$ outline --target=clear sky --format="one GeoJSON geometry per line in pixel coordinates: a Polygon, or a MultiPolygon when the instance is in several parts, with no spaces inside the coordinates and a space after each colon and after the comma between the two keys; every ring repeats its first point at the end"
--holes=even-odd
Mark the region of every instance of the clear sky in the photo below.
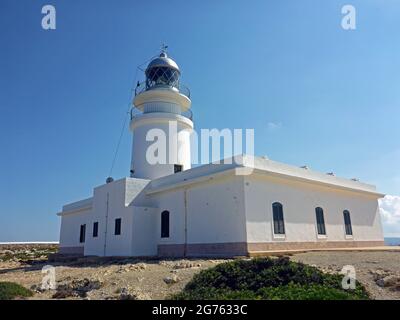
{"type": "MultiPolygon", "coordinates": [[[[93,187],[102,184],[108,175],[135,79],[136,67],[158,53],[161,42],[169,44],[169,53],[182,68],[182,81],[191,88],[195,128],[255,128],[255,154],[295,165],[305,165],[324,172],[333,171],[339,176],[354,177],[376,185],[381,192],[400,195],[400,80],[400,2],[395,0],[324,1],[316,0],[232,1],[122,1],[79,0],[74,1],[0,0],[0,241],[58,240],[59,218],[55,215],[63,204],[91,196],[93,187]],[[344,30],[341,26],[341,7],[351,3],[356,9],[356,30],[344,30]],[[56,7],[56,30],[43,30],[41,9],[47,3],[56,7]]],[[[117,178],[129,175],[131,136],[126,128],[112,175],[117,178]]],[[[386,229],[387,234],[400,233],[400,214],[397,210],[399,226],[386,229]]]]}

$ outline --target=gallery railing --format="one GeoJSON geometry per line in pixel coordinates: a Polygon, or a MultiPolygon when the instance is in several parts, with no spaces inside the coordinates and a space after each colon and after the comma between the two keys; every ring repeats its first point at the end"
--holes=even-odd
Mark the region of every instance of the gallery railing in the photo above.
{"type": "MultiPolygon", "coordinates": [[[[130,118],[131,120],[138,116],[143,114],[143,112],[142,112],[136,108],[131,108],[130,113],[130,118]]],[[[191,110],[192,109],[189,109],[179,114],[191,120],[193,120],[193,114],[191,110]]],[[[159,112],[163,112],[161,111],[156,111],[159,112]]]]}

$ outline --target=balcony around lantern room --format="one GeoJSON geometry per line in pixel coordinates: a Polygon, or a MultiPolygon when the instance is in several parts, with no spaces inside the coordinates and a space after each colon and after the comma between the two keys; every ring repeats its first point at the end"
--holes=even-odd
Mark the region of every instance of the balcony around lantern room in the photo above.
{"type": "Polygon", "coordinates": [[[135,96],[133,102],[135,107],[131,111],[131,120],[139,114],[157,112],[164,112],[178,114],[183,116],[193,121],[193,115],[190,109],[191,102],[190,97],[190,91],[187,87],[180,84],[179,81],[171,82],[158,82],[147,80],[141,83],[138,83],[135,89],[135,96]],[[175,107],[157,107],[158,103],[162,104],[165,103],[175,107]],[[157,105],[154,107],[154,102],[157,105]]]}
{"type": "MultiPolygon", "coordinates": [[[[179,112],[170,112],[157,110],[159,111],[156,111],[162,113],[160,112],[173,113],[178,114],[191,120],[192,122],[193,120],[193,114],[190,108],[186,110],[179,112]]],[[[132,120],[146,113],[147,112],[142,112],[142,111],[135,107],[132,107],[130,111],[130,120],[132,120]]]]}

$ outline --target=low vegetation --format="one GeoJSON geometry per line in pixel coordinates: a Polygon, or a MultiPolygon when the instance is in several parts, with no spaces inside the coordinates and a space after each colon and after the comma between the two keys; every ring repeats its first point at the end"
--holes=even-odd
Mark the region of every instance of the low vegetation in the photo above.
{"type": "Polygon", "coordinates": [[[202,271],[194,276],[181,292],[170,298],[180,300],[215,299],[219,300],[238,299],[297,300],[325,300],[370,299],[364,287],[357,281],[355,289],[343,290],[342,285],[343,274],[327,274],[314,267],[291,261],[287,258],[272,259],[268,258],[257,258],[249,260],[239,260],[220,264],[212,268],[202,271]]]}
{"type": "Polygon", "coordinates": [[[0,246],[0,262],[14,261],[27,262],[34,260],[47,260],[49,255],[57,252],[59,246],[55,245],[9,245],[7,246],[0,246]]]}
{"type": "Polygon", "coordinates": [[[33,295],[32,291],[16,283],[12,282],[0,282],[0,300],[9,300],[17,298],[22,298],[29,297],[33,295]]]}

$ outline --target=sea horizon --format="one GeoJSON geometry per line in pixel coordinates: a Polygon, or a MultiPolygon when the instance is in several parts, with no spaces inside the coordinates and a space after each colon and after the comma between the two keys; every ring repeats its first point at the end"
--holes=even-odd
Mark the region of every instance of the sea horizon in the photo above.
{"type": "Polygon", "coordinates": [[[392,246],[399,246],[400,244],[400,237],[384,237],[385,245],[392,246]]]}

